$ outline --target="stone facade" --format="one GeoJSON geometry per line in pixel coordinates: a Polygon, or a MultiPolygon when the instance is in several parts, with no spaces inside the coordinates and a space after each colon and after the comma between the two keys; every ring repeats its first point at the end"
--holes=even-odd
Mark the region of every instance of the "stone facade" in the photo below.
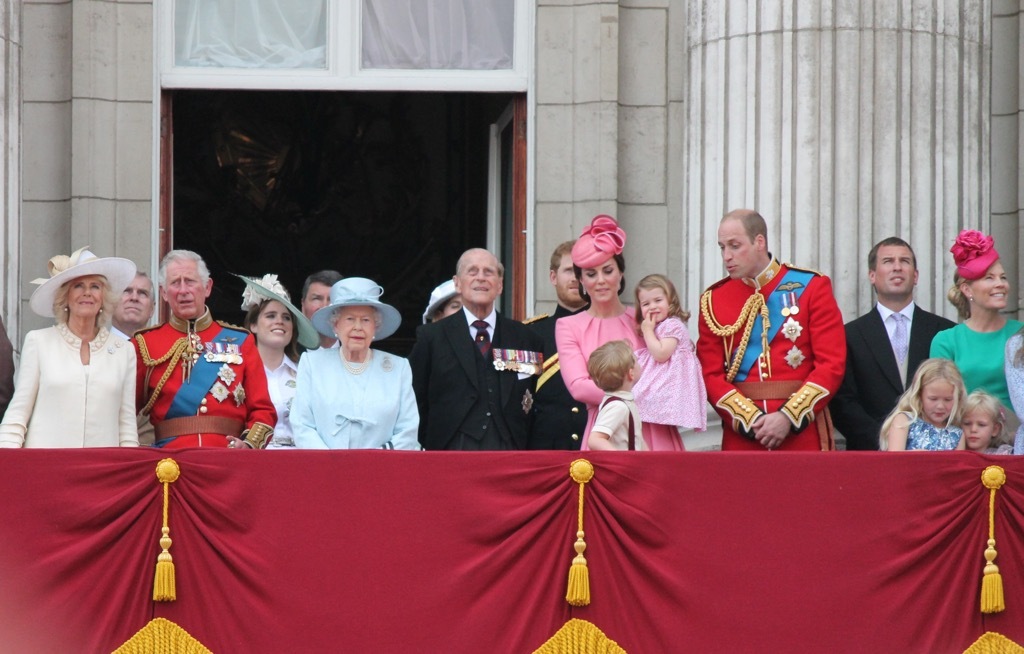
{"type": "MultiPolygon", "coordinates": [[[[714,231],[722,212],[740,206],[758,207],[770,221],[772,249],[785,259],[826,271],[835,278],[840,305],[849,319],[872,304],[864,263],[870,244],[894,232],[913,242],[922,268],[918,298],[924,306],[953,315],[943,296],[952,274],[947,249],[963,225],[994,231],[1015,285],[1020,289],[1021,135],[1021,6],[1008,0],[780,0],[733,2],[722,0],[537,0],[530,105],[534,129],[531,183],[533,295],[537,312],[553,307],[554,293],[546,281],[548,254],[555,243],[574,237],[596,212],[616,214],[630,232],[626,252],[630,284],[649,272],[665,272],[677,282],[685,304],[694,310],[700,290],[722,275],[714,231]]],[[[4,224],[3,311],[14,339],[45,322],[26,311],[31,279],[43,273],[44,258],[82,244],[137,260],[144,270],[156,265],[155,130],[157,119],[152,0],[24,0],[3,3],[0,24],[5,85],[0,90],[4,224]]]]}
{"type": "Polygon", "coordinates": [[[33,288],[29,281],[44,274],[46,258],[88,244],[97,252],[129,257],[147,270],[155,256],[152,213],[153,175],[156,164],[152,142],[156,91],[153,82],[153,22],[151,1],[75,0],[71,2],[21,1],[4,4],[13,12],[21,12],[21,67],[6,67],[7,79],[20,79],[21,187],[20,210],[9,211],[5,224],[21,233],[6,251],[17,263],[18,276],[5,286],[9,298],[21,298],[17,308],[8,300],[8,315],[17,315],[21,333],[49,323],[28,311],[27,302],[33,288]]]}

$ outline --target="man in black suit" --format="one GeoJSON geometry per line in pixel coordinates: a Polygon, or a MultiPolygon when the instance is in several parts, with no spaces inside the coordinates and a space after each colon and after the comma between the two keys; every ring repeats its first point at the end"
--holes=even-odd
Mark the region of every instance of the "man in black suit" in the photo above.
{"type": "Polygon", "coordinates": [[[541,374],[537,382],[534,410],[535,416],[528,443],[528,449],[552,449],[579,450],[582,436],[585,431],[588,415],[586,404],[576,401],[569,392],[562,378],[555,340],[555,323],[557,319],[577,313],[585,309],[588,303],[579,295],[579,283],[575,276],[571,254],[575,240],[561,243],[552,254],[550,262],[549,279],[556,292],[557,306],[553,315],[543,314],[524,321],[535,333],[543,338],[545,357],[541,374]]]}
{"type": "Polygon", "coordinates": [[[511,450],[526,448],[532,418],[533,394],[543,358],[543,340],[520,323],[497,314],[493,305],[503,289],[503,265],[485,249],[469,249],[459,258],[454,281],[463,301],[463,310],[436,322],[423,325],[417,330],[417,341],[409,357],[420,416],[419,441],[427,450],[511,450]]]}
{"type": "Polygon", "coordinates": [[[910,245],[898,237],[888,237],[874,246],[868,254],[869,280],[877,294],[877,305],[871,311],[845,325],[847,348],[846,372],[842,384],[830,406],[835,427],[845,436],[848,450],[878,450],[880,425],[892,410],[922,361],[928,357],[932,339],[936,333],[954,326],[953,322],[917,307],[913,300],[913,292],[918,280],[916,257],[910,245]]]}

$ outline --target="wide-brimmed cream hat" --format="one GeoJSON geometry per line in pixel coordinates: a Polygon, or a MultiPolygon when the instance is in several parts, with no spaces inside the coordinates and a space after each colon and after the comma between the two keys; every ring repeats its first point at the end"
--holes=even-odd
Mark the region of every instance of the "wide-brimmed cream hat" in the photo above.
{"type": "Polygon", "coordinates": [[[393,334],[401,324],[401,316],[396,308],[379,300],[383,292],[382,287],[372,280],[359,277],[348,277],[334,284],[330,292],[331,303],[315,312],[312,317],[313,326],[324,336],[336,336],[331,326],[331,316],[339,308],[350,306],[369,306],[377,309],[381,316],[381,325],[376,329],[375,339],[383,339],[393,334]]]}
{"type": "Polygon", "coordinates": [[[45,317],[54,317],[53,304],[56,295],[61,286],[70,280],[85,276],[96,275],[105,277],[112,291],[119,296],[134,279],[137,269],[136,264],[129,259],[117,257],[98,257],[85,246],[69,255],[57,255],[48,260],[49,278],[37,278],[30,283],[41,285],[30,296],[30,307],[38,315],[45,317]]]}
{"type": "Polygon", "coordinates": [[[274,274],[267,274],[260,278],[256,278],[235,274],[247,284],[243,292],[241,309],[248,311],[252,306],[258,305],[265,300],[273,300],[279,302],[286,307],[291,314],[297,333],[297,339],[299,343],[308,349],[315,349],[319,347],[320,341],[319,335],[308,318],[290,302],[290,296],[288,292],[278,280],[278,276],[274,274]]]}
{"type": "Polygon", "coordinates": [[[454,297],[459,294],[455,287],[454,280],[450,279],[440,284],[432,291],[427,307],[422,316],[423,323],[427,323],[430,318],[438,309],[446,304],[454,297]]]}

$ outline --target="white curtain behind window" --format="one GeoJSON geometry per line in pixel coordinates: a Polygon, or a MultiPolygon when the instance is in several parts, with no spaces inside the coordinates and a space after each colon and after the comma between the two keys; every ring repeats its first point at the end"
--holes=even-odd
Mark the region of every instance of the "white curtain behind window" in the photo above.
{"type": "Polygon", "coordinates": [[[175,64],[181,66],[252,68],[326,68],[326,0],[176,0],[175,15],[175,64]]]}
{"type": "Polygon", "coordinates": [[[511,69],[513,62],[514,0],[362,0],[362,68],[425,69],[457,69],[480,70],[511,69]]]}

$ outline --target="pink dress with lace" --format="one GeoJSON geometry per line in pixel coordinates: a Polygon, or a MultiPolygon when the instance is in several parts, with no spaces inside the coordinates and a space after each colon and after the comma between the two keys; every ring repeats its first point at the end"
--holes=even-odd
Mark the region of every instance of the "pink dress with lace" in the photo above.
{"type": "Polygon", "coordinates": [[[685,325],[679,318],[669,317],[655,326],[655,334],[659,339],[670,338],[678,339],[677,347],[668,360],[660,363],[655,360],[643,342],[636,353],[642,370],[641,377],[634,386],[633,391],[639,413],[645,425],[650,422],[702,431],[706,429],[707,410],[707,396],[700,364],[695,354],[695,348],[685,325]]]}
{"type": "MultiPolygon", "coordinates": [[[[574,315],[562,317],[556,322],[555,333],[561,373],[568,390],[575,399],[588,405],[588,422],[581,444],[581,450],[588,450],[589,433],[596,419],[599,405],[605,394],[591,379],[587,371],[587,362],[591,353],[601,345],[614,340],[627,340],[635,350],[643,345],[631,311],[627,310],[619,316],[612,318],[597,318],[584,311],[574,315]]],[[[649,450],[684,450],[682,440],[677,429],[668,425],[643,423],[642,434],[649,450]]]]}

